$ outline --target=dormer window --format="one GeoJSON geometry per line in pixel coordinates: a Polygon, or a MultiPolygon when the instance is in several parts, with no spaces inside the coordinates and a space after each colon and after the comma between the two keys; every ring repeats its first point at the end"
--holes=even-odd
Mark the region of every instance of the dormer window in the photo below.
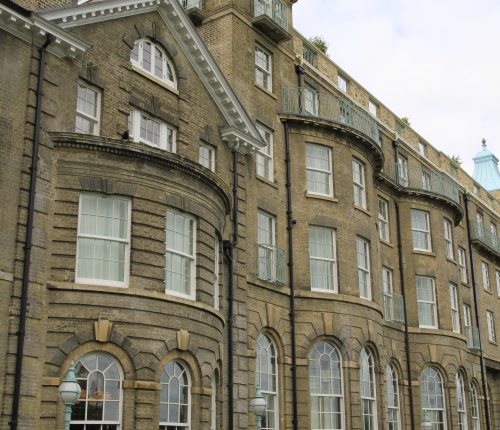
{"type": "Polygon", "coordinates": [[[132,64],[149,74],[175,88],[177,88],[177,82],[172,62],[167,56],[164,50],[158,44],[146,39],[139,39],[134,43],[134,47],[130,55],[130,59],[132,64]]]}

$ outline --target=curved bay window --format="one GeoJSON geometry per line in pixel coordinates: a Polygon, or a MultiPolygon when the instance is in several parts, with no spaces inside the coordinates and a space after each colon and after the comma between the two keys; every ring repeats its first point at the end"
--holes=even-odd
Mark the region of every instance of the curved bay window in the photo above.
{"type": "Polygon", "coordinates": [[[374,371],[374,362],[372,354],[365,347],[360,354],[360,386],[361,408],[361,426],[362,430],[372,430],[377,429],[376,402],[375,374],[374,371]]]}
{"type": "Polygon", "coordinates": [[[80,398],[72,408],[71,425],[70,430],[121,430],[122,390],[123,373],[118,363],[109,355],[102,353],[91,353],[84,356],[78,361],[75,372],[77,380],[81,388],[80,398]]]}
{"type": "Polygon", "coordinates": [[[165,365],[160,380],[161,384],[160,403],[160,430],[183,430],[190,429],[190,391],[191,385],[189,376],[183,365],[176,361],[171,361],[165,365]]]}
{"type": "Polygon", "coordinates": [[[387,396],[388,430],[399,430],[401,427],[400,402],[399,393],[399,386],[397,372],[393,365],[389,364],[386,369],[387,385],[387,396]]]}
{"type": "Polygon", "coordinates": [[[262,393],[266,400],[266,413],[262,420],[261,430],[275,430],[279,429],[278,391],[278,383],[277,360],[276,347],[270,338],[262,333],[257,340],[256,355],[256,385],[259,385],[262,393]]]}
{"type": "Polygon", "coordinates": [[[309,382],[310,392],[311,430],[333,430],[342,429],[344,405],[343,396],[341,359],[337,349],[330,343],[325,341],[321,341],[315,344],[310,354],[309,363],[309,382]]]}
{"type": "Polygon", "coordinates": [[[422,372],[420,378],[420,387],[421,405],[422,409],[421,414],[421,423],[430,423],[433,430],[446,430],[445,397],[444,399],[443,382],[441,376],[433,367],[427,367],[422,372]]]}

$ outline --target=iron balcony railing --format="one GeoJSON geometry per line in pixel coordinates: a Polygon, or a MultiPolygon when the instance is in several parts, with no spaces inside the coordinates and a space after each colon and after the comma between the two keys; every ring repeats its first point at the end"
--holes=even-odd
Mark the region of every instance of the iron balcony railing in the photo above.
{"type": "Polygon", "coordinates": [[[475,221],[471,221],[471,239],[480,241],[484,245],[495,252],[495,253],[500,254],[500,239],[495,235],[491,233],[491,231],[485,229],[484,225],[475,221]]]}
{"type": "Polygon", "coordinates": [[[324,93],[318,92],[310,88],[301,88],[282,86],[282,101],[281,112],[287,114],[295,114],[307,116],[325,120],[349,127],[368,137],[380,146],[379,134],[376,120],[367,112],[363,109],[345,98],[329,93],[324,93]]]}
{"type": "Polygon", "coordinates": [[[181,4],[186,11],[190,10],[191,9],[202,9],[202,0],[181,0],[181,4]]]}
{"type": "Polygon", "coordinates": [[[473,326],[467,326],[465,327],[465,331],[467,342],[467,347],[470,349],[475,350],[479,350],[480,348],[479,335],[479,331],[477,327],[473,326]]]}
{"type": "Polygon", "coordinates": [[[410,167],[400,164],[394,164],[390,170],[390,176],[401,186],[409,190],[425,191],[448,198],[457,203],[460,203],[460,193],[458,185],[451,179],[443,173],[435,171],[422,167],[410,167]]]}
{"type": "Polygon", "coordinates": [[[258,17],[264,15],[268,16],[270,18],[277,24],[286,31],[288,31],[288,7],[283,1],[279,0],[254,0],[254,17],[258,17]]]}
{"type": "Polygon", "coordinates": [[[284,279],[285,271],[285,251],[275,246],[260,244],[257,247],[257,277],[268,282],[279,284],[284,284],[285,278],[284,279]]]}
{"type": "Polygon", "coordinates": [[[403,295],[397,293],[387,294],[384,293],[384,319],[387,321],[396,323],[400,324],[404,324],[405,320],[403,299],[403,295]]]}

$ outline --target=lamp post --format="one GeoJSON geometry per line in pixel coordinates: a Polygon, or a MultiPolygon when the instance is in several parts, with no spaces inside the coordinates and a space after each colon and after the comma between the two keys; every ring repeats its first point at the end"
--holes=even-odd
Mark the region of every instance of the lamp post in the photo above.
{"type": "Polygon", "coordinates": [[[250,409],[255,413],[256,417],[256,429],[261,430],[261,425],[262,419],[265,415],[266,411],[266,400],[262,394],[260,389],[260,385],[257,383],[255,395],[253,397],[250,401],[250,409]]]}
{"type": "Polygon", "coordinates": [[[81,392],[81,388],[77,381],[75,374],[75,366],[73,362],[72,362],[68,372],[62,382],[59,386],[58,391],[58,395],[60,399],[65,405],[64,414],[64,429],[69,430],[70,428],[71,417],[72,407],[75,402],[79,399],[81,392]]]}

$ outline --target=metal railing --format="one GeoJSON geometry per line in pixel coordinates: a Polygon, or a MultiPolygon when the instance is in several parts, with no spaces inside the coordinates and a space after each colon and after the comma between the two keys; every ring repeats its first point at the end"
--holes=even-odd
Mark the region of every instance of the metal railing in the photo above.
{"type": "Polygon", "coordinates": [[[465,329],[465,333],[467,341],[467,347],[470,349],[475,350],[479,350],[480,348],[479,335],[479,331],[477,327],[473,326],[466,326],[465,329]]]}
{"type": "Polygon", "coordinates": [[[329,93],[321,93],[309,88],[300,88],[283,86],[282,91],[281,112],[283,113],[303,115],[326,120],[342,125],[347,126],[368,137],[380,146],[379,134],[376,120],[366,111],[345,98],[329,93]]]}
{"type": "Polygon", "coordinates": [[[384,320],[400,324],[404,324],[405,320],[404,309],[403,298],[402,294],[392,293],[392,295],[384,294],[384,320]]]}
{"type": "Polygon", "coordinates": [[[288,7],[283,1],[279,0],[254,0],[254,17],[258,17],[264,15],[268,16],[270,18],[284,30],[288,31],[288,7]]]}
{"type": "Polygon", "coordinates": [[[471,240],[477,240],[481,242],[486,246],[495,252],[495,253],[500,254],[500,239],[496,236],[491,233],[491,231],[485,229],[484,225],[480,224],[476,221],[471,221],[471,240]]]}
{"type": "Polygon", "coordinates": [[[400,185],[405,188],[411,190],[425,191],[446,197],[457,203],[460,203],[460,193],[458,185],[450,178],[443,173],[420,167],[410,167],[400,164],[394,164],[390,169],[389,175],[400,185]]]}
{"type": "Polygon", "coordinates": [[[202,9],[202,0],[181,0],[181,4],[182,6],[185,10],[196,9],[202,9]]]}
{"type": "Polygon", "coordinates": [[[275,246],[260,244],[257,247],[257,277],[268,282],[279,284],[284,284],[285,278],[285,251],[275,246]]]}

